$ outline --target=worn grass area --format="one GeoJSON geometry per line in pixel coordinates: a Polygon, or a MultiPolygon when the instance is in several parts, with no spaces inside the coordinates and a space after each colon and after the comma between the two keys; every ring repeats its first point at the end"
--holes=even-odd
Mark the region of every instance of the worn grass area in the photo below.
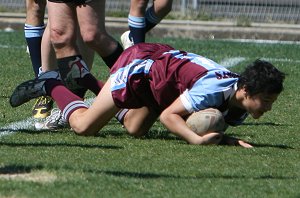
{"type": "MultiPolygon", "coordinates": [[[[239,147],[219,146],[201,146],[189,145],[169,133],[158,121],[147,136],[140,139],[136,139],[126,135],[125,130],[113,119],[97,137],[80,137],[67,129],[54,132],[38,132],[33,130],[31,125],[26,125],[25,120],[30,117],[33,101],[16,108],[11,108],[7,100],[15,86],[21,82],[32,78],[33,74],[28,56],[25,52],[25,43],[22,32],[8,33],[0,32],[0,63],[1,75],[0,91],[0,197],[39,197],[181,197],[300,197],[300,191],[300,153],[299,94],[300,62],[298,45],[284,44],[244,43],[225,41],[200,41],[184,39],[165,39],[149,38],[149,42],[163,42],[210,58],[218,62],[234,63],[240,60],[231,70],[241,72],[246,64],[258,58],[264,58],[269,60],[280,69],[286,73],[285,90],[274,105],[273,110],[259,120],[247,119],[244,125],[236,128],[229,128],[228,133],[253,143],[257,146],[252,149],[244,149],[239,147]],[[26,127],[21,129],[12,127],[21,123],[26,127]]],[[[107,70],[100,59],[96,58],[93,71],[101,79],[107,79],[107,70]]]]}

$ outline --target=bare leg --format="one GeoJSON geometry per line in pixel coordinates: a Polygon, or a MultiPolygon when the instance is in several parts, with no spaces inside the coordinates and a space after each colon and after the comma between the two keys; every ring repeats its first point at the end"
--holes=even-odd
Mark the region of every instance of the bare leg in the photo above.
{"type": "Polygon", "coordinates": [[[172,10],[172,0],[154,0],[154,11],[157,17],[158,17],[162,19],[172,10]]]}
{"type": "MultiPolygon", "coordinates": [[[[48,24],[43,35],[41,50],[42,58],[42,71],[48,71],[58,69],[57,67],[56,56],[50,40],[50,29],[49,31],[50,26],[48,22],[48,24]]],[[[83,59],[91,71],[93,63],[94,57],[94,51],[85,44],[82,39],[80,34],[77,34],[77,44],[79,48],[79,50],[82,55],[83,59]]]]}
{"type": "Polygon", "coordinates": [[[77,20],[75,7],[71,5],[63,3],[58,3],[48,2],[48,8],[50,27],[50,38],[53,45],[55,52],[57,60],[58,59],[66,57],[78,55],[79,51],[76,44],[76,33],[77,25],[76,18],[77,20]]]}
{"type": "Polygon", "coordinates": [[[75,111],[70,115],[69,120],[70,125],[77,134],[84,135],[94,135],[98,133],[114,116],[119,110],[115,105],[111,94],[110,87],[110,78],[100,92],[91,106],[87,109],[79,109],[75,111]]]}
{"type": "Polygon", "coordinates": [[[41,67],[41,42],[43,34],[45,28],[44,23],[44,16],[45,12],[46,0],[41,0],[37,1],[33,0],[26,0],[26,19],[24,27],[24,31],[25,37],[27,44],[27,49],[31,59],[33,69],[35,76],[38,76],[40,65],[41,67]]]}
{"type": "Polygon", "coordinates": [[[158,115],[152,110],[147,107],[141,107],[143,108],[135,109],[130,109],[126,114],[124,120],[124,125],[130,135],[132,135],[138,137],[145,135],[149,130],[157,119],[158,117],[158,115]]]}
{"type": "Polygon", "coordinates": [[[37,1],[31,0],[26,0],[26,19],[25,23],[34,26],[38,26],[44,23],[44,16],[45,12],[46,0],[41,0],[37,1]]]}
{"type": "Polygon", "coordinates": [[[57,69],[56,58],[55,53],[50,40],[50,32],[49,28],[50,28],[49,22],[46,28],[43,36],[41,48],[42,62],[42,71],[48,71],[57,69]]]}
{"type": "Polygon", "coordinates": [[[95,53],[94,50],[87,46],[84,42],[80,34],[79,30],[78,29],[77,43],[80,53],[81,54],[83,59],[87,65],[90,71],[92,69],[94,58],[95,53]]]}
{"type": "Polygon", "coordinates": [[[105,23],[105,1],[92,1],[84,6],[80,6],[76,8],[77,12],[78,22],[80,27],[81,33],[83,40],[87,45],[93,49],[102,57],[106,57],[112,54],[116,49],[118,45],[117,41],[106,32],[105,23]]]}

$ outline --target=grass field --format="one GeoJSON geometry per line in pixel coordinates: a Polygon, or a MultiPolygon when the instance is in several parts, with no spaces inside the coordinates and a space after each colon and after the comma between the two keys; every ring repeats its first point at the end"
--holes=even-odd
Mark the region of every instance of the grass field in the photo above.
{"type": "MultiPolygon", "coordinates": [[[[66,130],[47,132],[40,132],[33,130],[31,114],[32,101],[17,108],[11,108],[8,102],[11,92],[21,82],[32,78],[33,74],[29,58],[25,51],[25,43],[22,32],[7,33],[0,32],[0,179],[0,197],[44,198],[51,197],[173,197],[268,197],[300,197],[300,116],[299,112],[300,90],[300,46],[296,44],[246,43],[227,41],[201,41],[182,39],[162,39],[148,38],[152,42],[162,42],[170,44],[177,48],[188,50],[205,56],[225,65],[233,65],[230,69],[236,72],[242,71],[245,65],[258,58],[267,59],[287,74],[285,84],[285,90],[274,105],[272,111],[268,113],[259,120],[247,119],[244,125],[234,128],[229,128],[227,133],[254,143],[256,147],[252,149],[245,149],[240,147],[218,146],[205,146],[189,145],[182,140],[172,135],[158,122],[154,126],[147,136],[137,140],[127,135],[122,127],[113,119],[97,137],[79,137],[70,130],[66,130]]],[[[98,78],[105,79],[109,73],[100,59],[96,57],[93,72],[98,78]]],[[[89,92],[88,97],[93,97],[89,92]]]]}

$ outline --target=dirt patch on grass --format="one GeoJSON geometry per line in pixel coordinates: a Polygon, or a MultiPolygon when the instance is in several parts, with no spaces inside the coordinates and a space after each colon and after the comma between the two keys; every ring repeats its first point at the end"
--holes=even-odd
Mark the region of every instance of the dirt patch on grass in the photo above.
{"type": "Polygon", "coordinates": [[[36,172],[24,173],[20,173],[4,174],[0,174],[0,179],[3,180],[8,180],[25,181],[41,183],[50,183],[55,181],[56,179],[57,181],[57,177],[55,174],[47,172],[48,171],[34,171],[36,172]]]}

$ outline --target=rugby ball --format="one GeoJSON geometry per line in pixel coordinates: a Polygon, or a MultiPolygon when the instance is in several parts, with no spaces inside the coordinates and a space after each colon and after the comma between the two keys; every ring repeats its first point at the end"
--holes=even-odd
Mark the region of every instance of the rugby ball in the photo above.
{"type": "Polygon", "coordinates": [[[210,108],[196,112],[193,113],[187,118],[186,123],[190,129],[199,135],[203,135],[210,131],[213,132],[223,132],[226,128],[226,124],[224,118],[222,114],[219,110],[211,108],[210,108]]]}

